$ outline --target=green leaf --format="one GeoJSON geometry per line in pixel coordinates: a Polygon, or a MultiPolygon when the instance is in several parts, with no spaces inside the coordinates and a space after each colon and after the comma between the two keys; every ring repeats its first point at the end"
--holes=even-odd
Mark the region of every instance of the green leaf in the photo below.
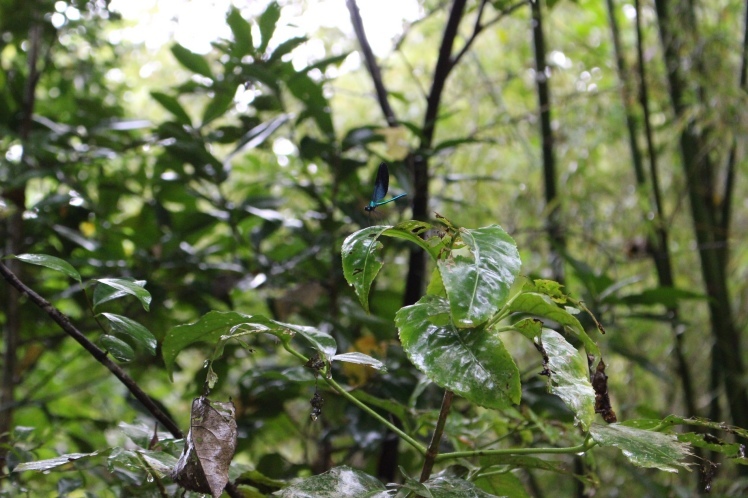
{"type": "Polygon", "coordinates": [[[123,334],[133,339],[135,342],[143,347],[152,355],[156,355],[157,340],[149,330],[139,323],[126,317],[110,313],[101,313],[110,323],[113,330],[118,333],[123,334]]]}
{"type": "Polygon", "coordinates": [[[679,442],[676,436],[672,435],[629,427],[619,424],[599,425],[594,423],[590,429],[590,433],[595,442],[602,446],[613,446],[621,449],[626,457],[636,466],[648,468],[655,468],[670,472],[677,472],[679,467],[688,469],[688,464],[682,461],[691,454],[687,444],[679,442]]]}
{"type": "Polygon", "coordinates": [[[51,459],[39,460],[40,461],[21,463],[13,468],[13,472],[20,472],[32,470],[45,472],[61,466],[69,464],[72,462],[79,460],[93,457],[99,454],[99,452],[94,452],[92,453],[74,453],[62,455],[51,459]]]}
{"type": "Polygon", "coordinates": [[[293,37],[279,44],[273,52],[268,58],[268,62],[271,63],[276,60],[281,60],[282,57],[290,52],[300,45],[306,42],[309,39],[306,37],[293,37]]]}
{"type": "Polygon", "coordinates": [[[514,324],[513,327],[519,332],[530,340],[535,342],[536,337],[540,336],[542,332],[542,323],[539,319],[528,318],[520,321],[514,324]]]}
{"type": "MultiPolygon", "coordinates": [[[[105,285],[97,285],[94,290],[93,297],[93,302],[94,308],[106,302],[117,299],[130,294],[130,293],[105,285]]],[[[145,287],[146,283],[146,280],[122,279],[127,280],[140,287],[145,287]]]]}
{"type": "Polygon", "coordinates": [[[353,233],[346,238],[343,244],[341,252],[344,274],[347,281],[354,289],[364,309],[369,313],[369,295],[371,284],[383,265],[381,254],[382,245],[378,239],[383,235],[408,240],[417,244],[435,257],[439,249],[417,236],[432,227],[428,223],[416,221],[400,223],[396,227],[386,226],[375,226],[366,228],[353,233]]]}
{"type": "Polygon", "coordinates": [[[185,110],[176,98],[161,92],[153,91],[150,94],[159,104],[176,117],[179,123],[185,125],[190,126],[192,122],[191,119],[185,110]]]}
{"type": "Polygon", "coordinates": [[[202,56],[193,52],[179,44],[175,44],[171,46],[171,51],[180,64],[191,71],[206,77],[213,79],[213,75],[207,60],[202,56]]]}
{"type": "Polygon", "coordinates": [[[458,329],[451,323],[448,302],[442,297],[427,295],[414,305],[402,308],[397,314],[395,319],[402,345],[411,362],[430,379],[439,386],[452,391],[481,406],[498,409],[519,403],[521,395],[520,378],[518,369],[499,337],[497,333],[480,328],[470,329],[458,329]]]}
{"type": "MultiPolygon", "coordinates": [[[[333,337],[329,334],[313,327],[290,324],[273,320],[269,320],[275,330],[282,330],[298,334],[307,340],[317,351],[323,355],[328,362],[332,360],[337,350],[337,344],[333,337]]],[[[282,335],[277,335],[281,338],[285,337],[282,335]]]]}
{"type": "MultiPolygon", "coordinates": [[[[233,328],[240,325],[259,322],[265,325],[265,329],[269,329],[269,321],[265,318],[233,312],[212,311],[202,316],[198,321],[193,323],[174,327],[166,334],[162,346],[162,354],[167,372],[172,377],[174,363],[177,356],[182,350],[191,345],[200,342],[215,345],[221,340],[222,336],[231,334],[233,328]]],[[[258,327],[257,332],[264,331],[258,327]]]]}
{"type": "Polygon", "coordinates": [[[484,323],[505,304],[510,288],[520,269],[521,261],[514,241],[498,224],[487,227],[471,230],[461,228],[448,256],[438,260],[437,264],[448,295],[453,322],[459,328],[470,328],[484,323]]]}
{"type": "Polygon", "coordinates": [[[250,23],[245,20],[238,9],[232,6],[227,16],[227,22],[232,32],[234,40],[232,53],[239,58],[253,53],[254,49],[250,23]]]}
{"type": "Polygon", "coordinates": [[[383,265],[381,254],[382,245],[378,239],[390,226],[373,226],[355,232],[347,237],[343,243],[341,251],[344,275],[347,281],[354,289],[364,309],[369,313],[369,293],[371,284],[383,265]]]}
{"type": "Polygon", "coordinates": [[[548,358],[548,363],[547,367],[550,373],[551,392],[560,397],[575,415],[575,420],[586,432],[592,423],[595,416],[595,393],[589,380],[589,374],[586,359],[558,333],[549,329],[543,329],[541,336],[541,344],[548,358]]]}
{"type": "Polygon", "coordinates": [[[81,283],[82,281],[80,274],[76,271],[74,267],[64,260],[56,257],[43,254],[22,254],[17,256],[13,255],[8,256],[8,258],[14,258],[27,263],[45,267],[62,273],[81,283]]]}
{"type": "Polygon", "coordinates": [[[477,487],[489,493],[493,496],[505,496],[515,498],[530,498],[519,478],[514,473],[508,472],[490,473],[489,475],[479,476],[473,481],[477,487]]]}
{"type": "Polygon", "coordinates": [[[347,353],[334,355],[331,359],[333,361],[339,361],[369,366],[380,371],[386,371],[387,369],[384,363],[365,354],[358,352],[347,353]]]}
{"type": "Polygon", "coordinates": [[[279,20],[281,11],[280,7],[277,2],[273,1],[268,6],[264,12],[261,15],[258,22],[260,30],[261,38],[260,46],[258,48],[258,52],[264,53],[271,39],[276,28],[277,21],[279,20]]]}
{"type": "Polygon", "coordinates": [[[203,112],[202,122],[201,126],[205,126],[217,118],[223,116],[233,103],[235,94],[235,88],[222,86],[215,88],[214,96],[206,106],[203,112]]]}
{"type": "Polygon", "coordinates": [[[480,489],[473,483],[465,480],[453,477],[436,477],[428,480],[423,484],[431,494],[433,498],[495,498],[495,495],[491,495],[480,489]]]}
{"type": "Polygon", "coordinates": [[[130,345],[124,341],[112,335],[103,335],[100,340],[103,346],[113,357],[119,361],[126,362],[132,361],[134,359],[135,355],[134,351],[130,345]]]}
{"type": "MultiPolygon", "coordinates": [[[[144,309],[148,311],[152,299],[150,293],[141,286],[130,280],[105,278],[103,279],[94,279],[99,283],[113,288],[115,289],[134,296],[139,299],[144,309]]],[[[95,301],[94,306],[100,303],[96,302],[95,301]]]]}
{"type": "Polygon", "coordinates": [[[362,472],[346,466],[336,467],[325,473],[298,481],[273,494],[282,498],[358,498],[370,496],[377,492],[386,490],[385,486],[376,478],[362,472]]]}
{"type": "Polygon", "coordinates": [[[510,304],[510,310],[514,312],[528,313],[536,316],[554,321],[562,325],[583,343],[587,352],[597,357],[601,355],[598,347],[586,333],[578,319],[571,314],[567,310],[556,305],[549,296],[531,292],[523,292],[512,300],[510,304]]]}

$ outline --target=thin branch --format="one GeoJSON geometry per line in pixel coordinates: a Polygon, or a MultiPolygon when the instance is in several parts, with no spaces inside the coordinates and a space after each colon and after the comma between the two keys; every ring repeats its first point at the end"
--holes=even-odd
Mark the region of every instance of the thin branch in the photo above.
{"type": "Polygon", "coordinates": [[[93,343],[79,330],[71,323],[67,316],[22,282],[4,265],[0,263],[0,275],[21,293],[27,295],[31,301],[39,307],[69,335],[74,339],[123,383],[134,397],[139,400],[150,413],[176,438],[182,438],[183,434],[174,421],[158,407],[155,403],[120,366],[115,363],[109,358],[108,354],[93,343]]]}
{"type": "Polygon", "coordinates": [[[441,408],[435,429],[433,434],[432,439],[426,452],[426,456],[420,478],[420,482],[424,482],[429,479],[435,462],[439,453],[439,448],[442,438],[446,422],[451,406],[454,394],[452,391],[446,390],[443,399],[441,408]]]}
{"type": "Polygon", "coordinates": [[[370,44],[366,35],[359,9],[355,0],[347,0],[346,4],[351,17],[351,21],[363,55],[368,70],[374,84],[378,102],[389,126],[392,127],[397,126],[397,119],[393,109],[389,103],[388,94],[384,85],[380,69],[375,58],[370,44]]]}

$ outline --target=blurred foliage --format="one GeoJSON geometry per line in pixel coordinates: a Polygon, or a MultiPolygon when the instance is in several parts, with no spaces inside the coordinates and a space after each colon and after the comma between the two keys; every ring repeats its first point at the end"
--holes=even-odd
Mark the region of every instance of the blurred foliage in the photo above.
{"type": "MultiPolygon", "coordinates": [[[[393,192],[413,191],[404,151],[415,147],[446,12],[441,3],[421,2],[421,19],[406,26],[393,51],[381,58],[391,102],[404,126],[387,131],[354,43],[335,28],[283,40],[278,33],[294,3],[270,5],[252,18],[236,7],[226,13],[230,37],[215,41],[211,53],[199,54],[175,43],[157,55],[110,35],[121,20],[105,0],[0,0],[0,240],[10,240],[8,220],[22,213],[21,245],[12,252],[55,255],[75,267],[85,281],[115,279],[145,283],[152,300],[149,311],[136,298],[107,300],[101,283],[84,295],[83,285],[50,268],[24,266],[23,280],[68,315],[94,341],[114,352],[129,374],[186,429],[192,398],[201,392],[212,350],[196,343],[177,358],[171,383],[160,352],[167,333],[212,311],[234,311],[313,327],[335,338],[339,353],[358,351],[386,362],[386,373],[351,364],[334,363],[333,376],[355,387],[360,400],[401,417],[423,441],[431,435],[443,394],[411,366],[397,339],[395,324],[407,268],[404,240],[393,240],[384,247],[385,266],[371,291],[368,315],[343,277],[340,249],[347,235],[372,223],[365,212],[376,166],[383,159],[390,164],[393,192]],[[158,340],[156,357],[128,334],[102,333],[86,296],[96,299],[96,312],[133,319],[158,340]],[[321,39],[325,54],[306,61],[300,48],[321,39]],[[157,76],[141,80],[138,71],[151,62],[165,67],[157,76]]],[[[594,311],[609,332],[598,341],[608,364],[609,386],[618,418],[663,419],[669,412],[683,413],[681,394],[670,356],[674,341],[666,324],[666,306],[681,302],[682,334],[703,409],[711,399],[706,310],[675,146],[682,124],[670,116],[663,65],[652,63],[650,87],[677,289],[658,288],[651,262],[636,250],[649,229],[634,183],[604,4],[581,0],[548,4],[547,25],[562,213],[568,241],[568,292],[594,311]]],[[[469,228],[499,223],[515,238],[527,277],[548,277],[529,12],[520,8],[482,32],[446,86],[431,158],[431,210],[469,228]]],[[[13,429],[3,442],[8,467],[73,453],[86,455],[47,474],[13,473],[0,477],[0,495],[141,496],[158,496],[161,491],[142,455],[155,450],[167,466],[181,451],[168,434],[154,434],[154,420],[112,377],[29,303],[24,302],[13,387],[15,403],[0,408],[13,416],[13,429]]],[[[392,436],[372,417],[338,396],[328,396],[320,420],[310,422],[308,401],[318,384],[313,374],[283,352],[278,342],[260,337],[247,348],[231,341],[211,367],[217,376],[214,396],[234,399],[240,438],[232,477],[245,489],[269,494],[282,480],[317,474],[343,463],[375,476],[382,442],[392,436]]],[[[453,451],[475,449],[478,440],[524,447],[560,445],[578,439],[571,411],[537,379],[542,365],[535,348],[510,337],[505,341],[521,372],[522,404],[496,413],[456,399],[445,437],[453,451]]],[[[581,484],[600,496],[689,494],[695,487],[688,475],[644,472],[613,452],[602,456],[493,462],[502,472],[471,475],[480,489],[494,494],[571,496],[581,484]],[[585,477],[566,475],[577,464],[585,477]]],[[[700,125],[713,128],[714,150],[745,134],[744,95],[734,88],[742,35],[742,3],[726,0],[704,7],[700,33],[714,98],[709,107],[695,108],[700,125]]],[[[735,293],[736,322],[743,331],[748,313],[748,248],[733,243],[729,285],[735,293]]],[[[642,7],[648,57],[660,51],[652,5],[642,7]]],[[[745,182],[737,184],[733,228],[736,238],[746,232],[745,182]]],[[[421,458],[410,448],[400,445],[400,463],[407,476],[418,476],[421,458]]],[[[388,225],[405,218],[405,202],[380,208],[388,225]]],[[[624,40],[634,65],[631,5],[625,5],[624,40]]],[[[735,494],[745,482],[720,476],[713,486],[735,494]]],[[[450,467],[446,480],[472,472],[473,461],[450,467]]],[[[583,313],[576,317],[590,331],[596,324],[583,313]]],[[[493,16],[509,3],[490,2],[493,16]]]]}

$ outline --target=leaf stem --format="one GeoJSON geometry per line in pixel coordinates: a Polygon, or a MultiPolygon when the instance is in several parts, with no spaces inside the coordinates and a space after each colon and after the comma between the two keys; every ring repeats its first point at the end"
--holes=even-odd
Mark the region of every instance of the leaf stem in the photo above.
{"type": "Polygon", "coordinates": [[[548,454],[572,454],[585,452],[597,445],[588,434],[584,442],[576,446],[561,448],[546,447],[534,448],[512,448],[492,450],[477,450],[442,453],[436,457],[436,462],[459,458],[466,458],[478,456],[494,456],[517,455],[548,454]]]}
{"type": "Polygon", "coordinates": [[[451,390],[445,390],[441,408],[435,429],[427,451],[420,479],[421,484],[429,479],[435,463],[438,457],[439,446],[441,441],[448,414],[450,410],[454,394],[451,390]]]}

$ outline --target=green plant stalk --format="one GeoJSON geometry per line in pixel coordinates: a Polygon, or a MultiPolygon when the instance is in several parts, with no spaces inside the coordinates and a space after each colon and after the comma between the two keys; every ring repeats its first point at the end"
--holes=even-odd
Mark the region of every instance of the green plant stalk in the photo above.
{"type": "Polygon", "coordinates": [[[563,448],[515,448],[492,450],[478,450],[444,453],[437,455],[436,460],[438,462],[445,460],[460,458],[466,458],[478,456],[493,456],[516,455],[549,454],[573,454],[585,452],[597,445],[588,435],[584,442],[575,446],[563,448]]]}
{"type": "MultiPolygon", "coordinates": [[[[331,388],[350,402],[363,410],[379,421],[417,450],[422,455],[426,456],[426,448],[420,443],[391,423],[375,411],[349,393],[339,384],[332,379],[327,377],[329,366],[319,372],[323,379],[331,388]]],[[[291,347],[289,342],[284,341],[283,346],[285,350],[305,363],[308,363],[308,358],[291,347]]]]}

